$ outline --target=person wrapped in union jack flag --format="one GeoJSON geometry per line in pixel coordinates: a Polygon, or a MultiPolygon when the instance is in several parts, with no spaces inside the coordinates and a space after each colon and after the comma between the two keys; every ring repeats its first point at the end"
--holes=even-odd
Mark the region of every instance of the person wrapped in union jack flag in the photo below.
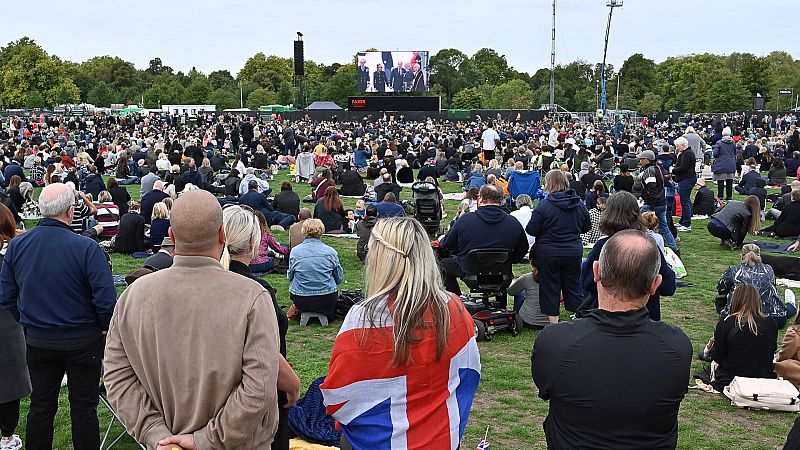
{"type": "Polygon", "coordinates": [[[458,298],[447,292],[437,271],[435,256],[422,226],[412,218],[386,218],[375,223],[369,242],[366,271],[367,298],[349,311],[334,343],[329,373],[321,388],[328,414],[334,417],[343,433],[342,448],[365,449],[390,448],[394,450],[417,449],[455,449],[459,446],[480,379],[480,358],[474,334],[474,322],[458,298]]]}

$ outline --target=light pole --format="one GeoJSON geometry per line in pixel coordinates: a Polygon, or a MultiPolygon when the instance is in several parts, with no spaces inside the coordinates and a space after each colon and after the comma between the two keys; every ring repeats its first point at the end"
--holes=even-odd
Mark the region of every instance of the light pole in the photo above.
{"type": "Polygon", "coordinates": [[[551,49],[551,68],[550,75],[549,108],[552,115],[556,112],[554,92],[555,82],[554,72],[555,68],[556,34],[556,0],[553,0],[552,30],[551,40],[552,38],[551,49]]]}
{"type": "Polygon", "coordinates": [[[623,0],[606,0],[606,6],[609,7],[609,13],[605,37],[603,61],[601,71],[602,71],[601,78],[601,107],[604,119],[607,114],[606,76],[606,64],[607,52],[609,37],[611,23],[614,7],[622,7],[623,3],[623,0]]]}

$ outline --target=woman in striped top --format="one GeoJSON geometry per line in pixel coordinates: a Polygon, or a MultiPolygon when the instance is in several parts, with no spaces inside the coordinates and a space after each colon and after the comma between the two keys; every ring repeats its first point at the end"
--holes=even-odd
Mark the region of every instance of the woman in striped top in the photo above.
{"type": "Polygon", "coordinates": [[[99,235],[100,238],[108,238],[116,235],[119,227],[120,214],[119,207],[112,201],[112,197],[109,191],[105,190],[99,193],[98,198],[97,210],[95,214],[95,219],[97,220],[98,224],[103,226],[103,230],[99,235]]]}

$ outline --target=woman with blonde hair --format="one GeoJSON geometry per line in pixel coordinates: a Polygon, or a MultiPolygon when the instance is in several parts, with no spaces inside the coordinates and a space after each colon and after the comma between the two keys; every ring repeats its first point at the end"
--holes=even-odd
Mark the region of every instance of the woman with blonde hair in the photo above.
{"type": "Polygon", "coordinates": [[[725,386],[729,385],[736,376],[754,378],[775,378],[773,359],[776,348],[778,328],[773,320],[762,313],[758,289],[751,284],[739,284],[733,292],[730,313],[722,317],[716,326],[714,337],[708,344],[701,357],[713,360],[711,374],[700,374],[699,378],[712,386],[715,391],[722,392],[725,386]]]}
{"type": "Polygon", "coordinates": [[[261,233],[258,221],[252,211],[237,205],[229,205],[223,209],[223,223],[225,234],[225,245],[220,263],[226,269],[259,283],[270,295],[276,314],[280,344],[280,354],[277,388],[278,392],[279,416],[278,428],[271,447],[274,450],[289,450],[288,408],[295,404],[299,398],[300,380],[286,360],[286,334],[288,330],[288,318],[277,302],[277,291],[266,281],[253,275],[249,268],[249,264],[257,252],[261,238],[261,233]]]}
{"type": "Polygon", "coordinates": [[[542,312],[548,315],[551,323],[557,323],[560,315],[560,300],[563,293],[565,307],[568,311],[575,312],[582,302],[582,294],[579,282],[583,249],[581,234],[590,231],[592,223],[586,206],[574,190],[569,188],[569,181],[565,173],[558,169],[547,171],[544,181],[544,187],[547,197],[538,203],[525,230],[527,234],[535,237],[540,277],[540,301],[542,312]]]}
{"type": "Polygon", "coordinates": [[[169,210],[166,204],[162,201],[155,204],[153,208],[150,229],[150,240],[154,254],[160,250],[161,244],[164,238],[168,236],[168,232],[170,227],[169,210]]]}
{"type": "Polygon", "coordinates": [[[732,309],[732,305],[734,288],[742,284],[747,284],[755,287],[759,294],[762,305],[761,309],[764,315],[773,318],[779,329],[783,327],[789,318],[793,317],[797,312],[796,306],[793,301],[782,302],[779,298],[776,288],[776,280],[772,267],[762,262],[759,246],[753,244],[745,244],[741,250],[741,263],[729,267],[723,274],[717,285],[717,310],[722,318],[726,317],[732,309]]]}
{"type": "Polygon", "coordinates": [[[327,410],[339,423],[343,432],[342,447],[358,450],[393,447],[413,435],[414,448],[453,449],[458,447],[480,378],[480,359],[474,335],[474,322],[458,298],[447,292],[437,271],[429,270],[437,264],[425,231],[417,220],[409,218],[387,218],[376,222],[371,234],[366,265],[366,299],[350,309],[335,340],[328,375],[320,387],[327,410]],[[396,402],[400,402],[406,411],[415,411],[415,421],[375,421],[374,416],[391,414],[396,402]],[[446,420],[448,409],[451,417],[459,417],[456,423],[446,420]]]}
{"type": "Polygon", "coordinates": [[[303,221],[301,231],[304,238],[302,243],[292,248],[289,259],[288,276],[290,297],[295,307],[300,313],[307,312],[325,315],[331,321],[335,320],[336,303],[338,299],[338,286],[343,280],[344,272],[339,260],[337,251],[320,240],[325,231],[325,227],[321,220],[315,218],[303,221]]]}
{"type": "Polygon", "coordinates": [[[115,236],[117,235],[121,215],[120,214],[119,207],[113,202],[113,198],[110,192],[105,189],[98,194],[98,204],[96,204],[97,209],[95,215],[98,224],[103,226],[103,230],[98,237],[103,238],[115,236]]]}

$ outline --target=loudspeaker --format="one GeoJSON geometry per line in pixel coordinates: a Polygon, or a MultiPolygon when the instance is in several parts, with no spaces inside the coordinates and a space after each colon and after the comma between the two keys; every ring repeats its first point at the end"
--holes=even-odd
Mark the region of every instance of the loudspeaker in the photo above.
{"type": "Polygon", "coordinates": [[[764,110],[765,108],[765,97],[753,97],[753,109],[756,110],[764,110]]]}
{"type": "Polygon", "coordinates": [[[294,41],[294,74],[297,76],[304,76],[304,50],[303,41],[297,40],[299,41],[294,41]]]}

